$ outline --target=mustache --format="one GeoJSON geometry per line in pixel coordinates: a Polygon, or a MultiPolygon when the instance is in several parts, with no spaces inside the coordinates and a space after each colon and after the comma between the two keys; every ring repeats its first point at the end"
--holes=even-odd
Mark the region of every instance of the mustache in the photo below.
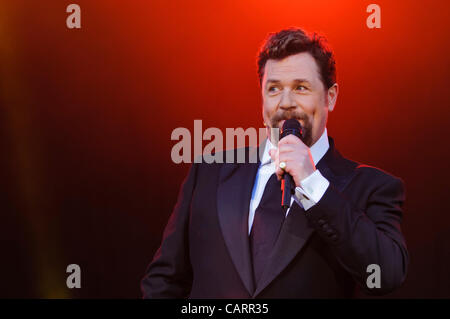
{"type": "Polygon", "coordinates": [[[278,128],[280,129],[277,124],[281,121],[284,120],[292,119],[301,120],[303,121],[303,136],[302,141],[309,147],[311,147],[312,143],[312,124],[306,114],[302,113],[294,112],[281,112],[273,115],[270,121],[271,123],[271,127],[274,128],[278,128]]]}
{"type": "Polygon", "coordinates": [[[301,113],[291,112],[281,112],[273,115],[271,119],[271,126],[276,128],[276,124],[283,120],[294,119],[298,120],[302,120],[305,125],[309,124],[308,118],[305,114],[301,113]]]}

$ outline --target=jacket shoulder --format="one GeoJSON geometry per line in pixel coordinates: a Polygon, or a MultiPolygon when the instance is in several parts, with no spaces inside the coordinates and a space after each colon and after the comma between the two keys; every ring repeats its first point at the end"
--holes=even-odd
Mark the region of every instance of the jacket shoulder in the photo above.
{"type": "Polygon", "coordinates": [[[404,187],[404,181],[399,177],[395,175],[380,168],[366,164],[356,162],[349,160],[350,162],[354,163],[355,171],[357,175],[365,177],[369,179],[375,184],[382,185],[391,184],[403,189],[404,187]]]}

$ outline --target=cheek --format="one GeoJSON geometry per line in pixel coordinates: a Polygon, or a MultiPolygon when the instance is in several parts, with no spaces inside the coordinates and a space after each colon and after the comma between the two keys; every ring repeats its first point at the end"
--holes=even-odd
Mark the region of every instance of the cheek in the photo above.
{"type": "Polygon", "coordinates": [[[308,102],[307,106],[311,113],[312,114],[315,116],[317,116],[321,117],[324,112],[326,111],[324,99],[316,96],[311,96],[308,102]]]}
{"type": "Polygon", "coordinates": [[[305,101],[305,105],[304,110],[306,112],[310,119],[311,123],[314,127],[320,126],[326,116],[327,109],[323,106],[323,102],[318,99],[311,99],[308,104],[305,101]]]}
{"type": "Polygon", "coordinates": [[[265,98],[263,101],[263,113],[269,115],[275,112],[276,110],[276,105],[277,105],[276,101],[273,100],[275,99],[265,98]]]}
{"type": "Polygon", "coordinates": [[[315,109],[312,119],[312,122],[313,136],[318,135],[323,126],[326,125],[327,117],[327,109],[323,107],[321,107],[315,109]]]}
{"type": "Polygon", "coordinates": [[[313,115],[314,115],[316,107],[315,108],[317,102],[313,96],[299,96],[298,98],[297,96],[296,103],[297,105],[301,106],[302,111],[310,116],[313,115]]]}

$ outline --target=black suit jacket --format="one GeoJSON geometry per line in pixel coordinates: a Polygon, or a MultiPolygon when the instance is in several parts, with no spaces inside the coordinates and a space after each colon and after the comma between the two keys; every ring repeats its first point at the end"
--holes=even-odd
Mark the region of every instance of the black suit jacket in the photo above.
{"type": "MultiPolygon", "coordinates": [[[[259,283],[253,283],[251,258],[248,235],[248,217],[250,200],[256,174],[260,163],[233,163],[193,164],[181,189],[177,203],[164,232],[162,243],[149,266],[141,283],[143,298],[340,298],[353,296],[356,286],[371,294],[384,294],[400,286],[405,279],[408,262],[408,253],[400,227],[404,197],[404,188],[401,180],[376,168],[359,164],[343,158],[335,148],[333,139],[329,138],[330,148],[316,166],[324,177],[329,180],[330,185],[319,202],[306,212],[298,206],[290,211],[283,225],[269,262],[259,283]],[[369,289],[365,283],[369,274],[366,267],[371,264],[379,264],[381,272],[381,287],[369,289]]],[[[256,152],[256,148],[248,148],[249,153],[256,152]]]]}

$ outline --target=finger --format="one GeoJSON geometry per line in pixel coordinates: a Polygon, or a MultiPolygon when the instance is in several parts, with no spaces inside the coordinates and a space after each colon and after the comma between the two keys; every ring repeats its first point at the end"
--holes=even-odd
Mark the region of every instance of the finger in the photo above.
{"type": "Polygon", "coordinates": [[[289,145],[282,145],[279,149],[279,153],[282,154],[288,153],[292,152],[296,150],[296,148],[291,144],[289,145]]]}
{"type": "Polygon", "coordinates": [[[269,154],[271,158],[271,159],[275,164],[276,167],[278,164],[278,159],[279,153],[278,149],[271,149],[270,151],[269,149],[269,154]]]}
{"type": "Polygon", "coordinates": [[[283,176],[284,172],[279,166],[280,160],[279,155],[280,157],[279,148],[273,153],[277,154],[274,156],[276,157],[275,164],[275,171],[278,180],[281,180],[282,176],[283,176]]]}
{"type": "Polygon", "coordinates": [[[271,156],[272,161],[275,161],[276,159],[276,150],[274,149],[270,149],[269,152],[270,158],[271,156]]]}
{"type": "Polygon", "coordinates": [[[290,162],[294,160],[294,156],[290,156],[294,154],[290,153],[280,153],[279,157],[278,158],[278,163],[282,162],[286,162],[286,168],[290,162]]]}
{"type": "Polygon", "coordinates": [[[281,175],[283,175],[285,173],[291,173],[291,171],[295,165],[293,158],[289,156],[284,155],[280,155],[279,162],[284,162],[286,165],[284,169],[281,169],[278,165],[277,169],[278,167],[281,171],[281,175]]]}
{"type": "Polygon", "coordinates": [[[301,139],[296,136],[292,134],[290,134],[283,138],[279,141],[278,145],[295,144],[296,144],[300,143],[304,145],[304,144],[301,140],[301,139]]]}

